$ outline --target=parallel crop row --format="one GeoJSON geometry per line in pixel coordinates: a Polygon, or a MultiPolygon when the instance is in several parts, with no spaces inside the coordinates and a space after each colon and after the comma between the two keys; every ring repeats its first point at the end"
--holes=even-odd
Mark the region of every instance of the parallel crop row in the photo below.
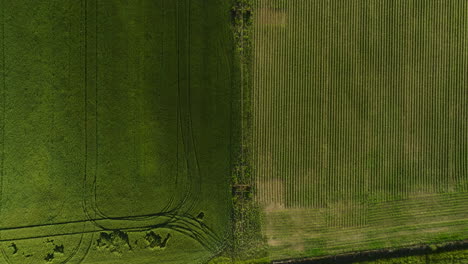
{"type": "MultiPolygon", "coordinates": [[[[304,209],[321,216],[314,225],[321,231],[331,227],[339,228],[393,226],[405,225],[413,220],[418,223],[456,220],[467,216],[466,195],[468,188],[468,70],[468,2],[456,0],[442,1],[418,0],[378,1],[366,0],[362,1],[256,0],[254,6],[253,61],[253,91],[252,97],[254,172],[256,199],[264,207],[267,215],[277,211],[292,216],[291,225],[308,221],[300,215],[294,218],[294,209],[304,209]]],[[[274,228],[286,229],[287,222],[274,228]]]]}

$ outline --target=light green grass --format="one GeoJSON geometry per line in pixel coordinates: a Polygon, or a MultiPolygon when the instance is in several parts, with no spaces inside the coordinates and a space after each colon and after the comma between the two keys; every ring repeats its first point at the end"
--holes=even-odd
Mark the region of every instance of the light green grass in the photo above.
{"type": "Polygon", "coordinates": [[[468,82],[466,76],[468,57],[466,53],[468,10],[466,1],[427,1],[423,0],[401,1],[289,1],[257,0],[254,8],[253,59],[253,146],[257,201],[264,206],[265,220],[263,228],[269,243],[272,258],[303,257],[382,247],[396,247],[426,242],[464,239],[468,236],[467,193],[467,88],[468,82]]]}

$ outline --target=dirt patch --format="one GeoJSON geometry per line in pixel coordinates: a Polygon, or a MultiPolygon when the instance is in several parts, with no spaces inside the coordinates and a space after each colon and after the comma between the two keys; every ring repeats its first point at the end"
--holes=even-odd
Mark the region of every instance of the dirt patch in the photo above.
{"type": "Polygon", "coordinates": [[[259,24],[264,25],[285,26],[287,23],[287,16],[286,12],[280,10],[276,10],[269,8],[261,8],[257,10],[256,17],[256,22],[259,24]]]}
{"type": "Polygon", "coordinates": [[[265,228],[265,235],[267,238],[268,244],[273,247],[286,247],[293,251],[300,252],[304,252],[306,244],[304,242],[304,238],[309,236],[304,236],[304,233],[308,233],[310,229],[315,230],[314,226],[315,220],[314,213],[309,210],[311,209],[287,209],[269,208],[265,210],[266,217],[265,228]],[[295,231],[301,229],[305,231],[303,232],[297,232],[295,231]]]}
{"type": "Polygon", "coordinates": [[[276,211],[281,210],[285,208],[285,188],[283,180],[279,179],[273,179],[271,180],[257,180],[256,186],[257,188],[257,199],[260,204],[263,205],[264,209],[267,213],[276,211]]]}

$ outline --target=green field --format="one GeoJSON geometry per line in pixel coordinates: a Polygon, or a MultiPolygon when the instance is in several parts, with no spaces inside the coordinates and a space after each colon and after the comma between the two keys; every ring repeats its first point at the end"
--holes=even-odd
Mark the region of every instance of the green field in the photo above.
{"type": "Polygon", "coordinates": [[[252,146],[256,199],[263,207],[264,218],[263,227],[272,259],[316,256],[368,249],[400,247],[414,244],[464,239],[468,238],[468,100],[468,2],[463,0],[435,1],[430,0],[364,1],[255,0],[254,4],[253,45],[252,146]]]}
{"type": "Polygon", "coordinates": [[[230,3],[217,1],[163,0],[157,1],[145,0],[131,1],[97,0],[67,1],[60,0],[16,1],[2,0],[0,4],[1,20],[0,130],[1,162],[0,237],[2,253],[1,263],[197,263],[206,261],[226,247],[230,236],[231,199],[230,195],[232,94],[234,59],[229,14],[230,3]]]}
{"type": "Polygon", "coordinates": [[[292,258],[314,258],[360,251],[403,248],[423,244],[431,245],[425,254],[361,263],[466,263],[466,250],[442,253],[445,241],[468,240],[468,0],[153,0],[0,0],[0,264],[94,263],[113,264],[270,263],[292,258]]]}

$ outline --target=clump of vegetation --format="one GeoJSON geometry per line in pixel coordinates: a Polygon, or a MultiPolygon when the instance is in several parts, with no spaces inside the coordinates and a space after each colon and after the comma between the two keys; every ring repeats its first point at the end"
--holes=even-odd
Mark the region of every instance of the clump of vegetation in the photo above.
{"type": "Polygon", "coordinates": [[[252,0],[235,0],[233,6],[231,10],[231,16],[233,27],[234,36],[236,45],[237,51],[241,56],[240,58],[242,63],[245,63],[251,59],[247,56],[243,56],[250,53],[251,45],[251,38],[253,19],[253,9],[252,0]]]}
{"type": "Polygon", "coordinates": [[[16,244],[14,243],[12,243],[7,247],[12,248],[13,252],[11,253],[14,255],[18,252],[18,248],[16,244]]]}
{"type": "Polygon", "coordinates": [[[165,248],[169,239],[171,238],[171,234],[167,234],[167,235],[164,239],[158,234],[156,234],[152,231],[150,231],[150,232],[146,234],[145,239],[147,243],[149,248],[153,249],[157,248],[162,249],[160,248],[165,248]]]}
{"type": "Polygon", "coordinates": [[[124,232],[117,230],[116,230],[111,233],[101,232],[99,237],[96,242],[97,242],[97,248],[100,249],[106,249],[110,251],[111,252],[117,253],[121,253],[125,250],[130,250],[132,249],[129,242],[128,234],[124,232]]]}
{"type": "Polygon", "coordinates": [[[47,253],[44,259],[46,262],[52,262],[54,258],[54,253],[47,253]]]}
{"type": "MultiPolygon", "coordinates": [[[[48,262],[52,262],[55,259],[56,255],[63,255],[65,251],[65,248],[63,244],[61,244],[59,245],[54,243],[54,240],[52,240],[48,239],[44,242],[50,244],[53,246],[52,252],[47,253],[44,258],[44,260],[48,262]]],[[[29,257],[33,255],[25,255],[25,257],[29,257]]]]}

